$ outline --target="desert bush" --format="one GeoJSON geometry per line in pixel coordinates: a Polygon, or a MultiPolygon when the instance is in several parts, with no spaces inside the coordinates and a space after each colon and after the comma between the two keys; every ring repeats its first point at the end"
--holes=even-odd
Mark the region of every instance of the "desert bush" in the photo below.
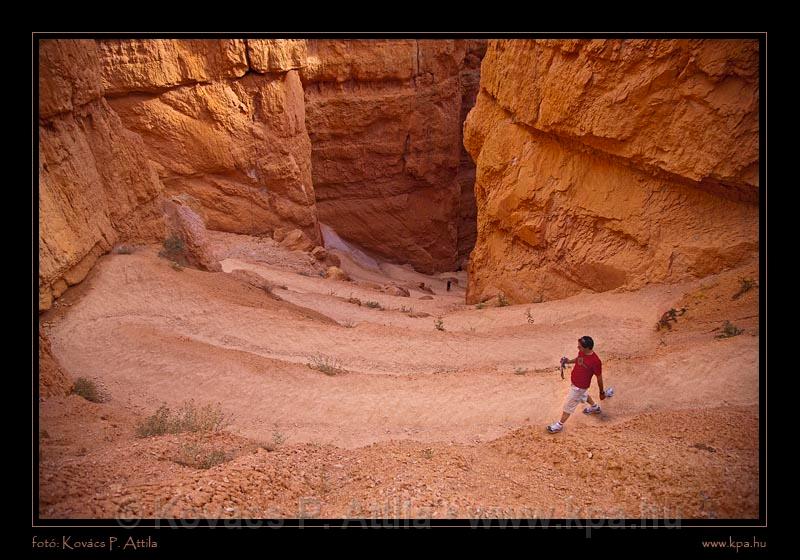
{"type": "Polygon", "coordinates": [[[208,469],[214,466],[225,462],[230,459],[223,449],[206,447],[192,443],[188,443],[183,446],[174,461],[179,464],[199,469],[208,469]]]}
{"type": "Polygon", "coordinates": [[[534,320],[535,321],[531,313],[530,308],[528,308],[525,315],[526,315],[527,322],[530,324],[534,324],[534,320]]]}
{"type": "Polygon", "coordinates": [[[726,320],[722,328],[722,332],[715,337],[718,338],[727,338],[736,336],[742,334],[744,331],[733,324],[726,320]]]}
{"type": "Polygon", "coordinates": [[[212,432],[221,430],[230,425],[232,418],[229,414],[223,412],[219,405],[214,406],[210,404],[199,408],[193,401],[184,402],[174,413],[165,403],[161,405],[154,414],[148,417],[137,425],[136,433],[138,437],[147,437],[166,434],[173,434],[187,432],[212,432]]]}
{"type": "Polygon", "coordinates": [[[273,430],[272,439],[269,441],[261,444],[261,447],[270,452],[274,451],[276,449],[282,445],[287,439],[285,435],[280,431],[276,423],[273,430]]]}
{"type": "Polygon", "coordinates": [[[164,240],[163,244],[163,248],[158,255],[185,267],[188,263],[185,253],[185,245],[183,240],[177,235],[172,235],[164,240]]]}
{"type": "Polygon", "coordinates": [[[737,299],[757,285],[754,279],[746,278],[743,277],[739,279],[740,283],[740,288],[732,297],[733,301],[737,299]]]}
{"type": "Polygon", "coordinates": [[[671,322],[677,322],[677,317],[682,315],[686,312],[686,308],[682,308],[678,310],[671,308],[663,314],[656,324],[655,329],[657,331],[664,329],[671,330],[672,327],[671,322]]]}
{"type": "Polygon", "coordinates": [[[71,393],[82,397],[91,402],[100,403],[108,401],[108,396],[98,385],[95,381],[82,377],[75,379],[71,392],[71,393]]]}
{"type": "Polygon", "coordinates": [[[322,372],[327,375],[333,376],[347,373],[347,370],[342,367],[340,362],[337,359],[319,354],[317,354],[309,357],[308,367],[322,372]]]}

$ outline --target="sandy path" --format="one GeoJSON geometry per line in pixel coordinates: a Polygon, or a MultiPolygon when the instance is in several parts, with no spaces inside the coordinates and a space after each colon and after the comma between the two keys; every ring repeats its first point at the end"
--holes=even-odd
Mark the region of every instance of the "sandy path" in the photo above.
{"type": "Polygon", "coordinates": [[[569,425],[615,423],[650,411],[758,403],[758,337],[716,340],[710,334],[686,344],[662,347],[652,326],[659,315],[697,285],[651,286],[638,292],[580,295],[556,302],[482,309],[463,305],[463,283],[446,294],[441,278],[425,277],[402,267],[384,265],[382,273],[360,269],[350,261],[342,264],[357,282],[346,283],[305,276],[253,259],[225,258],[224,271],[246,268],[283,287],[274,290],[286,303],[273,301],[264,292],[221,273],[213,274],[190,270],[174,271],[150,249],[131,255],[112,255],[102,258],[85,294],[48,330],[55,354],[70,373],[102,380],[115,400],[132,410],[147,415],[162,401],[175,406],[189,397],[199,402],[218,402],[236,417],[232,432],[251,438],[268,440],[277,427],[292,443],[313,442],[352,447],[406,437],[420,441],[463,442],[491,439],[527,424],[539,426],[557,417],[569,382],[560,380],[555,365],[560,354],[574,355],[576,337],[591,333],[605,364],[607,382],[619,391],[600,417],[575,417],[569,425]],[[401,285],[424,281],[437,292],[433,300],[418,300],[424,292],[412,291],[412,298],[389,296],[368,286],[391,281],[401,285]],[[332,378],[305,366],[316,353],[338,362],[349,372],[332,378]],[[350,296],[381,303],[385,310],[371,309],[346,302],[350,296]],[[428,313],[431,317],[409,318],[401,306],[428,313]],[[433,320],[441,315],[446,331],[435,330],[433,320]],[[530,309],[535,322],[529,325],[525,312],[530,309]]]}

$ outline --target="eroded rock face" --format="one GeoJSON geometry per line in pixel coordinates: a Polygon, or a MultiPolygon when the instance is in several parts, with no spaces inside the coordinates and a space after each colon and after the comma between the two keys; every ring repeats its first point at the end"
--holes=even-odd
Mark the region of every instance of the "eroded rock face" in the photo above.
{"type": "Polygon", "coordinates": [[[633,289],[650,282],[670,282],[711,274],[743,262],[758,253],[758,45],[756,41],[664,40],[585,41],[491,41],[482,67],[481,92],[465,126],[465,145],[477,164],[478,240],[471,259],[467,302],[474,303],[491,291],[501,291],[514,303],[566,297],[584,289],[603,291],[618,288],[633,289]]]}
{"type": "Polygon", "coordinates": [[[154,199],[163,188],[157,175],[149,164],[140,138],[126,130],[119,118],[102,97],[99,56],[95,41],[43,40],[40,44],[39,77],[39,309],[44,310],[70,285],[80,282],[92,267],[98,256],[107,251],[121,238],[134,239],[156,238],[164,230],[154,199]]]}
{"type": "Polygon", "coordinates": [[[459,260],[459,236],[469,237],[468,227],[461,226],[462,187],[470,181],[458,175],[460,167],[472,165],[461,161],[462,98],[470,99],[472,83],[464,75],[473,76],[479,63],[480,47],[465,41],[423,41],[413,40],[349,41],[309,40],[307,66],[300,71],[305,90],[308,129],[312,142],[313,174],[320,220],[332,226],[339,235],[390,261],[408,263],[423,272],[455,269],[459,260]],[[469,50],[471,67],[464,73],[464,57],[469,50]]]}
{"type": "Polygon", "coordinates": [[[307,47],[306,40],[274,39],[250,39],[246,40],[251,70],[261,73],[277,73],[300,69],[306,65],[307,57],[307,47]]]}
{"type": "Polygon", "coordinates": [[[125,95],[135,92],[157,94],[174,87],[244,76],[248,69],[245,40],[189,40],[167,39],[98,40],[102,64],[103,92],[105,96],[125,95]]]}
{"type": "Polygon", "coordinates": [[[314,192],[311,176],[311,149],[306,130],[303,93],[297,70],[304,63],[305,41],[254,40],[202,41],[171,40],[99,41],[106,94],[127,128],[141,136],[169,194],[187,193],[200,203],[209,229],[266,236],[282,225],[299,228],[316,244],[320,240],[314,204],[314,192]]]}
{"type": "Polygon", "coordinates": [[[72,388],[73,383],[69,376],[64,372],[57,360],[53,355],[50,343],[41,326],[39,328],[39,390],[40,398],[45,398],[60,395],[68,395],[72,388]]]}
{"type": "Polygon", "coordinates": [[[275,229],[300,230],[312,246],[320,242],[311,177],[310,143],[306,132],[303,93],[297,69],[305,64],[305,40],[147,40],[40,40],[39,80],[40,146],[39,189],[39,308],[44,311],[69,286],[82,280],[99,257],[119,241],[150,242],[166,239],[160,196],[189,194],[199,205],[194,209],[211,230],[270,235],[275,229]]]}

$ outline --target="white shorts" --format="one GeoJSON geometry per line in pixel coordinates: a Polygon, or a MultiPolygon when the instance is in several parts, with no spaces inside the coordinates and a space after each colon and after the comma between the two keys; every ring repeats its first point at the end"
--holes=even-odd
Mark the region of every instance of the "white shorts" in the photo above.
{"type": "Polygon", "coordinates": [[[563,410],[565,413],[572,414],[580,403],[586,401],[586,395],[588,391],[588,387],[584,389],[571,385],[568,397],[564,405],[563,410]]]}

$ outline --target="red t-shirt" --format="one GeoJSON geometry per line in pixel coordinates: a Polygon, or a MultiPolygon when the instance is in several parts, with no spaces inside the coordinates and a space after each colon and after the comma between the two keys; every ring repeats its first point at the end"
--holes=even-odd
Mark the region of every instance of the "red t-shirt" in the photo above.
{"type": "Polygon", "coordinates": [[[588,389],[590,387],[592,375],[602,375],[602,364],[600,359],[596,353],[589,355],[579,352],[576,363],[571,373],[571,383],[578,388],[588,389]]]}

